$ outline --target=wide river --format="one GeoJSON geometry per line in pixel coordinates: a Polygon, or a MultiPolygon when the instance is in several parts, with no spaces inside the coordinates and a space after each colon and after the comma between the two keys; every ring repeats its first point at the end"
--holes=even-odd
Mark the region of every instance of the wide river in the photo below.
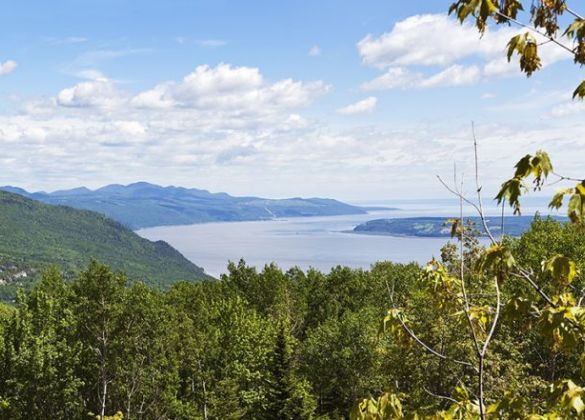
{"type": "Polygon", "coordinates": [[[436,205],[431,206],[418,203],[403,203],[400,211],[378,211],[363,215],[294,218],[252,222],[227,222],[147,228],[136,232],[149,240],[163,240],[169,243],[194,263],[203,267],[208,274],[215,276],[225,272],[228,260],[237,262],[241,257],[249,264],[260,268],[270,262],[276,262],[283,270],[297,265],[304,269],[311,267],[326,271],[338,264],[358,268],[368,268],[377,261],[390,260],[396,262],[426,262],[434,256],[439,257],[441,247],[447,242],[448,238],[430,238],[377,236],[346,233],[360,223],[377,218],[396,217],[453,215],[458,213],[450,200],[450,206],[436,205]]]}

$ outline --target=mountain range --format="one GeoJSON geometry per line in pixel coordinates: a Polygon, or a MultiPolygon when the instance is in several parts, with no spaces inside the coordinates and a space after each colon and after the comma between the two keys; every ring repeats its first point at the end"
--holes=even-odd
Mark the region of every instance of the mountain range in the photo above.
{"type": "Polygon", "coordinates": [[[214,193],[204,190],[171,186],[165,187],[144,182],[126,185],[113,184],[94,190],[83,187],[52,192],[30,192],[17,187],[5,186],[0,189],[49,204],[70,206],[75,208],[91,210],[105,215],[132,229],[166,225],[178,225],[222,221],[240,221],[267,220],[280,217],[325,216],[367,213],[367,209],[350,205],[333,199],[311,198],[268,199],[256,197],[237,197],[224,193],[214,193]]]}

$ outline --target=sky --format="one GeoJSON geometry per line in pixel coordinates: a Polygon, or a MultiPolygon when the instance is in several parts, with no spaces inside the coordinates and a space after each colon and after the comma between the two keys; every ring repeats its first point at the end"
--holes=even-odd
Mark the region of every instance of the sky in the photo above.
{"type": "Polygon", "coordinates": [[[571,100],[571,93],[585,75],[566,52],[550,43],[541,47],[544,69],[528,79],[519,72],[517,62],[506,63],[505,43],[520,30],[513,27],[494,27],[481,38],[470,24],[461,26],[446,14],[449,0],[388,1],[304,0],[76,0],[34,1],[24,0],[4,5],[0,25],[0,185],[14,185],[36,191],[143,181],[265,197],[323,196],[352,201],[372,201],[399,198],[436,198],[448,196],[435,177],[453,178],[454,167],[470,192],[473,188],[473,150],[471,122],[475,123],[484,191],[495,192],[521,156],[543,148],[549,152],[558,171],[573,177],[582,172],[585,143],[585,104],[571,100]]]}

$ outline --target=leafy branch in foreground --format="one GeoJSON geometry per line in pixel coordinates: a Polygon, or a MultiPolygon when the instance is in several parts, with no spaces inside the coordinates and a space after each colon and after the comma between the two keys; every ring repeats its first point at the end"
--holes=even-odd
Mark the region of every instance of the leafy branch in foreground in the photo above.
{"type": "MultiPolygon", "coordinates": [[[[519,57],[520,69],[529,77],[542,66],[538,48],[545,43],[553,43],[558,47],[563,49],[572,56],[575,63],[581,66],[585,64],[585,20],[582,14],[571,8],[567,0],[538,0],[534,1],[508,0],[457,0],[450,6],[449,13],[454,14],[461,23],[467,20],[473,20],[480,33],[484,33],[491,22],[497,25],[502,24],[515,25],[528,31],[515,36],[509,41],[507,55],[509,62],[515,54],[519,57]],[[521,12],[529,8],[529,17],[526,22],[521,20],[521,12]],[[564,28],[560,27],[562,18],[570,15],[570,22],[564,28]]],[[[578,85],[573,94],[573,98],[585,99],[585,80],[578,85]]]]}
{"type": "MultiPolygon", "coordinates": [[[[443,347],[437,350],[414,332],[418,321],[414,316],[407,316],[407,310],[396,306],[391,295],[393,307],[384,320],[382,331],[390,334],[407,347],[414,343],[424,348],[429,354],[449,363],[459,364],[460,380],[452,389],[451,395],[428,394],[448,403],[446,409],[430,413],[408,412],[403,406],[404,396],[387,393],[378,398],[365,399],[356,404],[351,414],[351,419],[376,420],[401,418],[466,419],[485,418],[544,419],[574,417],[582,418],[585,414],[585,390],[570,379],[555,380],[549,383],[547,396],[540,406],[533,406],[522,394],[522,390],[510,389],[499,395],[486,389],[486,372],[494,362],[490,357],[494,338],[499,330],[510,328],[533,329],[540,337],[544,350],[558,355],[581,353],[580,360],[585,361],[585,307],[581,306],[582,300],[576,297],[576,292],[584,293],[572,284],[579,273],[576,262],[561,253],[540,260],[540,272],[525,268],[515,258],[505,236],[497,240],[489,230],[482,204],[477,157],[477,143],[474,139],[475,155],[477,203],[465,197],[462,184],[450,186],[440,180],[460,201],[460,217],[452,221],[451,235],[459,240],[459,254],[457,264],[450,265],[432,259],[421,276],[421,286],[428,289],[430,298],[427,303],[448,318],[458,320],[450,327],[459,330],[462,344],[451,349],[443,347]],[[468,234],[463,218],[463,203],[469,203],[476,210],[491,241],[490,247],[479,249],[473,262],[465,258],[464,243],[468,234]],[[455,351],[464,352],[467,362],[462,362],[451,355],[455,351]],[[517,281],[524,281],[524,286],[519,286],[517,281]]],[[[503,184],[495,199],[500,204],[508,203],[518,215],[521,211],[520,198],[529,190],[528,181],[532,180],[534,190],[542,190],[549,176],[557,176],[557,182],[569,181],[578,183],[574,188],[564,188],[553,197],[549,207],[557,209],[563,206],[563,196],[570,195],[567,211],[571,223],[581,230],[584,223],[585,181],[556,174],[548,154],[542,150],[533,155],[526,155],[516,164],[514,176],[503,184]]]]}

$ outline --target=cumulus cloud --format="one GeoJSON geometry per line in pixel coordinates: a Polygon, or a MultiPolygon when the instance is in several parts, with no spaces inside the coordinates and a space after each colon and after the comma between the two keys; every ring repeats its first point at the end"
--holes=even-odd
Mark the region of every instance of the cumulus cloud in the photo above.
{"type": "Polygon", "coordinates": [[[315,98],[328,91],[329,87],[324,82],[303,82],[286,79],[271,83],[265,81],[257,68],[245,67],[233,67],[227,64],[221,64],[215,67],[211,67],[206,65],[198,66],[195,71],[186,76],[179,82],[168,82],[162,83],[149,90],[139,93],[131,100],[131,104],[138,107],[158,109],[166,109],[174,107],[189,108],[235,110],[251,112],[261,112],[273,110],[277,108],[283,109],[300,107],[305,106],[312,102],[315,98]]]}
{"type": "MultiPolygon", "coordinates": [[[[510,64],[504,55],[509,39],[522,31],[511,27],[502,27],[495,29],[488,29],[482,38],[470,23],[460,24],[455,20],[442,14],[436,15],[415,15],[396,23],[390,31],[379,36],[368,35],[358,42],[357,47],[364,65],[386,71],[383,75],[363,84],[364,89],[369,90],[403,88],[427,88],[443,86],[457,86],[473,84],[492,78],[508,77],[520,74],[518,63],[513,60],[510,64]],[[421,68],[427,69],[423,74],[421,68]]],[[[545,67],[558,61],[570,58],[563,50],[552,44],[546,44],[541,47],[542,62],[545,67]]]]}
{"type": "Polygon", "coordinates": [[[22,182],[23,178],[35,183],[35,189],[84,183],[90,185],[114,181],[122,182],[145,178],[165,184],[170,178],[183,185],[200,184],[191,178],[196,172],[208,181],[223,178],[232,166],[263,161],[268,156],[272,165],[279,165],[281,160],[288,162],[289,158],[281,154],[282,149],[289,152],[299,138],[316,129],[316,123],[301,115],[302,110],[328,91],[329,86],[320,81],[300,81],[291,79],[267,80],[257,68],[221,64],[217,66],[199,66],[180,80],[162,82],[146,90],[134,92],[128,90],[128,85],[120,84],[91,69],[76,75],[85,79],[56,93],[52,98],[39,97],[24,100],[18,114],[0,116],[0,144],[5,152],[1,158],[6,175],[0,174],[3,183],[22,182]],[[67,173],[75,173],[77,178],[68,178],[67,173]],[[223,169],[220,173],[215,169],[219,163],[223,169]]]}
{"type": "Polygon", "coordinates": [[[372,112],[375,108],[377,104],[377,97],[369,97],[365,99],[355,103],[339,109],[338,111],[340,114],[349,115],[359,114],[372,112]]]}
{"type": "Polygon", "coordinates": [[[266,82],[258,68],[246,67],[233,67],[227,64],[220,64],[215,67],[204,65],[199,66],[192,72],[179,81],[169,81],[161,83],[148,90],[136,93],[132,93],[121,90],[116,83],[94,70],[87,70],[76,74],[89,80],[62,90],[55,98],[57,104],[62,107],[91,108],[111,110],[120,109],[127,111],[131,109],[140,110],[199,110],[207,112],[229,112],[243,114],[263,114],[307,106],[318,97],[328,91],[330,87],[321,81],[305,82],[286,79],[273,82],[266,82]]]}
{"type": "Polygon", "coordinates": [[[481,69],[477,66],[466,66],[455,64],[438,73],[419,82],[417,87],[426,88],[441,86],[462,86],[476,83],[481,78],[481,69]]]}
{"type": "Polygon", "coordinates": [[[56,103],[61,106],[66,107],[95,108],[114,109],[122,103],[124,94],[117,89],[113,82],[105,78],[99,78],[95,80],[80,83],[70,88],[64,89],[60,91],[56,98],[56,103]]]}
{"type": "Polygon", "coordinates": [[[416,88],[420,89],[438,87],[471,85],[479,81],[482,73],[480,68],[474,65],[468,66],[455,64],[433,75],[427,76],[419,72],[413,72],[406,68],[390,68],[382,75],[361,85],[362,89],[368,91],[386,90],[398,88],[406,89],[411,88],[416,88]]]}
{"type": "Polygon", "coordinates": [[[13,72],[16,68],[17,67],[17,63],[15,61],[11,60],[6,60],[8,61],[0,62],[0,76],[9,74],[13,72]]]}
{"type": "MultiPolygon", "coordinates": [[[[142,180],[159,183],[204,187],[213,191],[227,190],[232,193],[266,195],[326,195],[343,198],[351,194],[374,197],[408,195],[415,184],[420,194],[436,194],[437,184],[431,174],[451,174],[453,161],[469,162],[473,152],[468,125],[461,127],[424,123],[410,129],[398,126],[392,128],[352,126],[334,127],[312,115],[307,107],[327,91],[327,85],[320,81],[271,80],[257,68],[225,65],[200,66],[182,78],[156,84],[150,89],[134,91],[103,76],[84,80],[55,94],[52,98],[37,98],[26,102],[19,113],[0,115],[0,144],[2,148],[0,184],[16,184],[37,190],[80,186],[98,187],[111,182],[125,183],[142,180]]],[[[563,172],[570,173],[582,166],[581,156],[573,151],[584,149],[583,122],[556,128],[554,119],[544,120],[537,125],[531,119],[524,130],[516,120],[513,125],[478,126],[481,166],[490,169],[484,178],[485,191],[493,191],[502,180],[501,174],[511,173],[514,161],[537,144],[550,152],[555,161],[568,165],[563,172]]],[[[366,98],[351,105],[353,112],[366,111],[374,101],[366,98]]],[[[469,79],[464,70],[452,70],[461,82],[469,79]]],[[[549,106],[560,103],[556,96],[549,106]]]]}
{"type": "Polygon", "coordinates": [[[391,67],[383,75],[362,84],[362,89],[367,91],[380,90],[399,88],[404,88],[416,86],[424,77],[419,73],[416,73],[402,67],[391,67]]]}

